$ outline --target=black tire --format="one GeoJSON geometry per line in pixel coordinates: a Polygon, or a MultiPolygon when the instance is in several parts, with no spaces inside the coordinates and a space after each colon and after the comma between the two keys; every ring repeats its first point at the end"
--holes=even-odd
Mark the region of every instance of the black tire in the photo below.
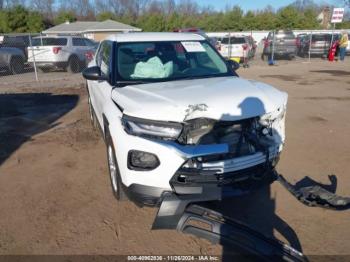
{"type": "Polygon", "coordinates": [[[108,169],[110,177],[112,190],[113,194],[117,200],[126,200],[127,196],[124,191],[122,185],[119,169],[115,155],[115,151],[113,143],[108,131],[107,129],[106,134],[106,141],[107,161],[108,169]],[[111,166],[114,165],[114,168],[111,166]]]}
{"type": "Polygon", "coordinates": [[[12,75],[23,73],[24,69],[24,59],[22,57],[16,56],[18,57],[12,57],[10,63],[10,71],[12,75]]]}
{"type": "Polygon", "coordinates": [[[81,70],[80,60],[75,56],[71,56],[68,61],[68,63],[67,68],[66,68],[69,73],[79,73],[81,70]]]}

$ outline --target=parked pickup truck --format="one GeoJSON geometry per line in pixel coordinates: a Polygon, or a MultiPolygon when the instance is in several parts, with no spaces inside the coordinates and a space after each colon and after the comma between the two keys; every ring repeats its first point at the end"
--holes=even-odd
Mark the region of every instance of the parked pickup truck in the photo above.
{"type": "Polygon", "coordinates": [[[128,197],[140,204],[153,205],[163,203],[165,196],[179,200],[194,201],[215,200],[249,193],[263,185],[271,183],[276,178],[274,170],[282,150],[285,138],[284,126],[287,101],[287,94],[278,90],[267,84],[240,78],[235,71],[239,66],[235,61],[225,61],[217,51],[202,35],[186,33],[127,33],[111,36],[100,43],[95,58],[82,73],[87,82],[88,100],[92,123],[100,128],[106,144],[109,173],[113,192],[117,199],[128,197]]]}
{"type": "Polygon", "coordinates": [[[86,38],[75,36],[46,36],[44,37],[37,37],[33,38],[31,47],[28,47],[28,60],[31,64],[35,64],[41,71],[45,72],[51,69],[61,69],[66,70],[71,73],[79,73],[87,64],[94,53],[96,48],[96,43],[86,38]]]}
{"type": "Polygon", "coordinates": [[[12,47],[5,47],[1,45],[0,46],[0,68],[1,70],[5,70],[11,73],[12,74],[18,74],[23,72],[24,68],[25,55],[24,54],[21,49],[16,48],[12,47]]]}
{"type": "Polygon", "coordinates": [[[2,46],[5,47],[11,47],[20,49],[23,53],[25,57],[25,62],[26,62],[28,57],[27,54],[27,49],[29,45],[30,41],[30,35],[20,34],[22,35],[6,35],[3,37],[2,46]]]}
{"type": "Polygon", "coordinates": [[[264,47],[262,55],[262,59],[265,60],[271,55],[273,50],[273,52],[275,57],[284,57],[290,59],[296,58],[295,57],[297,53],[297,39],[292,31],[286,30],[277,30],[277,31],[269,33],[264,43],[264,47]]]}

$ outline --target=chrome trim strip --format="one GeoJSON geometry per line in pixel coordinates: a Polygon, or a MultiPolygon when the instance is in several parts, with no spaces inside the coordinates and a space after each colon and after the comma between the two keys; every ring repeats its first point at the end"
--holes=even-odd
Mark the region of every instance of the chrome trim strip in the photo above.
{"type": "MultiPolygon", "coordinates": [[[[266,160],[266,155],[261,152],[259,152],[252,155],[244,156],[236,158],[220,161],[209,162],[203,163],[201,164],[201,168],[204,170],[219,170],[219,173],[222,173],[231,172],[247,168],[261,164],[265,162],[266,160]]],[[[270,149],[270,153],[269,158],[271,160],[275,157],[276,157],[278,150],[275,148],[271,147],[270,149]]]]}

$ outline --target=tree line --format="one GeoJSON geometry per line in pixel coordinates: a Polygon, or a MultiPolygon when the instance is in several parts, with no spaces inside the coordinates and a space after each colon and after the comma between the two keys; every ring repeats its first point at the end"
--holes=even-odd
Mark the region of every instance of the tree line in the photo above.
{"type": "MultiPolygon", "coordinates": [[[[223,10],[219,11],[210,6],[201,6],[192,0],[182,0],[178,1],[172,0],[0,0],[0,33],[12,33],[39,32],[46,28],[68,21],[102,21],[108,19],[114,20],[141,28],[145,31],[171,31],[176,28],[197,27],[207,31],[229,31],[287,29],[321,29],[321,24],[317,17],[325,6],[317,5],[311,0],[297,0],[291,4],[277,10],[269,6],[261,10],[244,12],[240,6],[228,6],[223,10]]],[[[350,28],[349,16],[344,23],[337,24],[337,28],[350,28]]]]}

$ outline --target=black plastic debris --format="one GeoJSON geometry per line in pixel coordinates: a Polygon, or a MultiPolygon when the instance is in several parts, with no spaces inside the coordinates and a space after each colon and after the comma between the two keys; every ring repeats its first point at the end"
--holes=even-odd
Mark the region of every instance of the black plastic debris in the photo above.
{"type": "MultiPolygon", "coordinates": [[[[331,192],[324,187],[326,187],[319,184],[314,185],[310,186],[296,186],[299,182],[295,185],[290,184],[282,175],[279,175],[277,181],[298,199],[299,201],[308,206],[314,206],[338,210],[342,210],[350,208],[350,197],[344,197],[336,195],[335,192],[331,192]]],[[[333,185],[333,183],[335,176],[329,176],[330,179],[333,185]]]]}
{"type": "Polygon", "coordinates": [[[237,258],[237,255],[245,261],[308,261],[306,257],[300,252],[286,244],[276,239],[269,238],[244,224],[230,218],[224,216],[217,212],[199,205],[189,205],[178,223],[177,230],[181,232],[194,235],[200,238],[204,238],[215,244],[220,244],[224,246],[229,246],[233,253],[228,255],[237,258]]]}

